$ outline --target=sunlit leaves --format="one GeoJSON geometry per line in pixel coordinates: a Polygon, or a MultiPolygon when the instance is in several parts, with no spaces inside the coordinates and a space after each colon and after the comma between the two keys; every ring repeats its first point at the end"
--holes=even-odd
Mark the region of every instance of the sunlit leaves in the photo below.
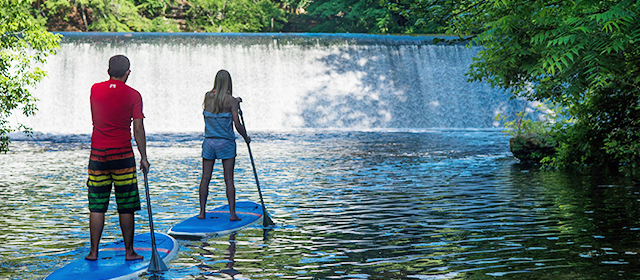
{"type": "Polygon", "coordinates": [[[194,31],[217,32],[248,32],[269,31],[278,30],[286,20],[284,16],[284,11],[277,8],[275,4],[269,0],[240,0],[236,1],[220,0],[193,0],[189,2],[193,5],[187,12],[187,22],[190,30],[194,31]],[[272,23],[278,26],[271,27],[272,23]]]}
{"type": "Polygon", "coordinates": [[[304,6],[305,14],[299,16],[300,19],[304,19],[309,22],[313,22],[305,31],[315,32],[338,33],[418,33],[416,26],[407,23],[412,20],[407,19],[413,14],[409,12],[401,1],[390,3],[384,0],[329,0],[327,1],[308,1],[308,5],[304,6]]]}
{"type": "Polygon", "coordinates": [[[9,140],[7,133],[20,129],[24,131],[30,130],[19,123],[16,127],[10,127],[7,118],[16,110],[27,116],[35,114],[37,99],[31,95],[31,91],[46,74],[42,69],[38,68],[38,64],[44,63],[47,56],[54,53],[61,38],[46,31],[41,25],[43,21],[36,18],[30,14],[30,7],[31,1],[25,0],[0,0],[0,152],[7,152],[9,140]]]}

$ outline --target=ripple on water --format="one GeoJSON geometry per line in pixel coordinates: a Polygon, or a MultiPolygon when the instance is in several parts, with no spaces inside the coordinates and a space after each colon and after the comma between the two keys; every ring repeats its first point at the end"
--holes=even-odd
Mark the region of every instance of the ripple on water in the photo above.
{"type": "MultiPolygon", "coordinates": [[[[257,224],[234,235],[202,240],[180,240],[181,250],[164,279],[259,279],[494,279],[599,279],[604,276],[633,278],[638,275],[639,247],[639,193],[633,185],[618,179],[530,170],[518,165],[509,155],[507,138],[494,131],[442,131],[416,133],[386,132],[261,133],[253,136],[252,149],[266,206],[277,227],[266,232],[257,224]]],[[[88,149],[86,136],[48,136],[35,141],[15,141],[11,152],[0,155],[0,242],[0,278],[21,279],[40,279],[62,265],[87,253],[88,242],[85,180],[88,149]]],[[[200,178],[200,135],[166,135],[151,135],[148,150],[152,167],[149,175],[155,228],[164,232],[174,224],[198,212],[197,191],[200,178]]],[[[247,151],[239,141],[235,173],[238,199],[259,200],[247,151]]],[[[217,161],[210,189],[209,206],[226,204],[221,168],[217,161]]],[[[118,220],[112,200],[102,242],[120,239],[118,220]]],[[[137,217],[136,232],[148,231],[146,211],[140,211],[137,217]]]]}

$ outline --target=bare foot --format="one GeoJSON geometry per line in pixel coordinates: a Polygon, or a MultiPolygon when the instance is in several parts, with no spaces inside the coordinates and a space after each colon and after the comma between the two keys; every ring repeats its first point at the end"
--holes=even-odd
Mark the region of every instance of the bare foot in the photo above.
{"type": "Polygon", "coordinates": [[[206,213],[201,213],[196,217],[199,219],[205,219],[206,217],[206,213]]]}
{"type": "Polygon", "coordinates": [[[240,221],[241,219],[234,213],[235,214],[231,214],[230,217],[230,221],[240,221]]]}
{"type": "Polygon", "coordinates": [[[132,254],[128,254],[125,256],[125,260],[127,261],[140,260],[144,258],[145,257],[137,254],[138,253],[133,252],[132,254]]]}
{"type": "Polygon", "coordinates": [[[98,257],[97,254],[93,254],[91,253],[85,257],[85,260],[92,261],[96,261],[98,257]]]}

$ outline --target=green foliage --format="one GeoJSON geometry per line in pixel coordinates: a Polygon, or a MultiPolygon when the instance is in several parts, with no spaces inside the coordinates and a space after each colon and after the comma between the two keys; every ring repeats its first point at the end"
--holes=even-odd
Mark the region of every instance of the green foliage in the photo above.
{"type": "Polygon", "coordinates": [[[454,15],[448,21],[449,31],[461,35],[470,35],[471,44],[484,46],[470,67],[469,76],[472,81],[487,81],[493,86],[509,90],[516,96],[538,101],[549,100],[566,108],[567,116],[574,118],[574,123],[556,129],[557,138],[560,145],[556,156],[545,161],[555,167],[581,168],[585,166],[628,166],[637,167],[640,162],[638,155],[638,123],[640,108],[640,76],[638,72],[640,65],[640,18],[638,14],[640,2],[634,0],[586,1],[531,1],[497,0],[487,1],[473,0],[459,2],[452,10],[454,15]]]}
{"type": "Polygon", "coordinates": [[[140,14],[147,18],[156,18],[161,16],[165,13],[167,6],[166,1],[162,0],[135,0],[134,3],[140,14]]]}
{"type": "Polygon", "coordinates": [[[48,17],[50,22],[59,19],[74,25],[72,21],[83,21],[84,27],[80,30],[108,32],[167,32],[190,31],[221,32],[251,32],[280,30],[285,20],[285,11],[278,8],[276,4],[270,0],[190,0],[185,9],[187,30],[180,30],[177,19],[168,17],[171,9],[180,9],[177,0],[47,0],[40,5],[48,17]]]}
{"type": "Polygon", "coordinates": [[[144,31],[150,20],[139,16],[137,8],[131,1],[121,0],[93,0],[91,5],[94,12],[93,21],[89,27],[90,30],[95,31],[110,31],[121,32],[144,31]]]}
{"type": "Polygon", "coordinates": [[[428,0],[396,0],[386,4],[388,9],[398,14],[406,20],[402,32],[408,34],[431,34],[442,33],[447,31],[446,27],[450,18],[455,14],[458,1],[428,0]]]}
{"type": "MultiPolygon", "coordinates": [[[[498,121],[504,122],[504,128],[503,132],[509,135],[514,136],[532,134],[536,134],[545,135],[550,133],[552,124],[552,121],[547,119],[543,120],[536,120],[529,118],[525,108],[523,111],[516,113],[516,118],[512,120],[508,120],[506,116],[499,114],[494,118],[498,121]]],[[[538,105],[538,110],[542,110],[543,104],[538,105]]]]}
{"type": "Polygon", "coordinates": [[[509,120],[505,116],[498,114],[495,119],[504,123],[505,130],[503,132],[512,136],[510,140],[510,147],[514,156],[523,162],[534,163],[538,163],[546,158],[555,154],[558,144],[554,134],[557,129],[571,122],[563,118],[563,108],[554,104],[544,103],[540,103],[534,107],[534,112],[537,118],[534,118],[526,112],[529,111],[527,102],[525,107],[523,111],[517,113],[515,119],[509,120]]]}
{"type": "Polygon", "coordinates": [[[80,14],[81,20],[84,26],[83,30],[90,31],[115,32],[171,32],[180,31],[177,25],[173,20],[168,20],[163,17],[164,12],[168,5],[166,0],[58,0],[46,0],[41,5],[49,20],[60,18],[65,21],[71,21],[70,15],[80,14]]]}
{"type": "Polygon", "coordinates": [[[17,130],[29,132],[29,128],[19,123],[16,127],[11,127],[7,119],[16,110],[27,116],[33,115],[36,111],[36,98],[32,96],[30,90],[47,74],[35,65],[45,63],[47,55],[54,54],[59,45],[60,37],[47,32],[42,26],[44,21],[30,14],[32,1],[26,0],[0,0],[0,139],[0,153],[8,150],[9,140],[8,133],[17,130]]]}
{"type": "Polygon", "coordinates": [[[175,0],[35,0],[34,10],[48,18],[49,27],[53,30],[144,32],[173,32],[177,31],[216,32],[266,32],[295,31],[299,32],[386,33],[420,34],[441,32],[455,1],[431,0],[395,0],[390,2],[381,0],[329,0],[325,1],[291,0],[191,0],[187,2],[175,0]],[[180,28],[178,21],[187,21],[180,28]]]}
{"type": "Polygon", "coordinates": [[[301,31],[335,33],[417,33],[413,25],[408,23],[407,14],[402,12],[399,8],[392,8],[388,2],[380,0],[340,0],[318,1],[303,1],[296,1],[284,2],[284,7],[289,7],[293,6],[297,9],[302,9],[307,12],[293,17],[297,23],[299,21],[310,23],[306,26],[298,26],[301,31]]]}
{"type": "Polygon", "coordinates": [[[284,11],[280,9],[272,2],[268,0],[238,0],[234,1],[226,0],[192,0],[192,7],[187,12],[187,22],[189,29],[194,31],[217,32],[249,32],[268,31],[272,30],[271,26],[272,20],[274,24],[274,29],[278,30],[282,25],[280,22],[284,21],[284,11]]]}
{"type": "Polygon", "coordinates": [[[589,93],[587,99],[578,109],[574,110],[578,120],[573,126],[569,127],[565,133],[561,134],[559,138],[564,145],[558,150],[558,155],[549,161],[554,167],[573,168],[582,168],[592,166],[602,166],[614,171],[637,172],[640,161],[640,110],[636,104],[640,104],[640,95],[637,89],[623,84],[611,84],[606,88],[599,88],[599,93],[589,93]]]}

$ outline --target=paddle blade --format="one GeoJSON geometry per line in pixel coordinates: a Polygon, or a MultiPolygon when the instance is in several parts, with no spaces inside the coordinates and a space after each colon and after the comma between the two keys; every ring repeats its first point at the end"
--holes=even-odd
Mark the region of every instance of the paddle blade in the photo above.
{"type": "Polygon", "coordinates": [[[149,266],[147,271],[152,273],[166,271],[168,270],[168,268],[158,253],[157,250],[153,250],[149,266]]]}
{"type": "Polygon", "coordinates": [[[263,205],[263,226],[265,227],[269,227],[275,225],[275,224],[270,218],[267,212],[265,207],[263,205]]]}

